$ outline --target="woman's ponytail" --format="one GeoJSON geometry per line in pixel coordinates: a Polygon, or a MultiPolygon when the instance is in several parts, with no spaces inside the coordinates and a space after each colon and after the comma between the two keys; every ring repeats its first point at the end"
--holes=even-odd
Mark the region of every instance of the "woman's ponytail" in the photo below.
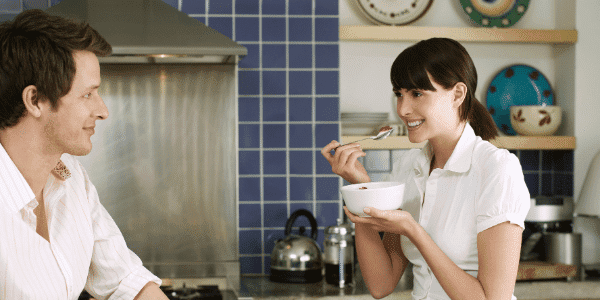
{"type": "Polygon", "coordinates": [[[469,111],[467,119],[472,127],[476,135],[481,137],[484,140],[488,141],[498,136],[497,128],[493,119],[491,115],[481,103],[477,99],[473,97],[471,100],[469,111]]]}

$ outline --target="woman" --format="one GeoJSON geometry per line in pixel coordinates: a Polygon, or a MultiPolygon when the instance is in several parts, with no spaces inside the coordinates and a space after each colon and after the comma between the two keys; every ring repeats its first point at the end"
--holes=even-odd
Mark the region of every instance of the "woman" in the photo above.
{"type": "MultiPolygon", "coordinates": [[[[456,41],[444,38],[435,38],[420,42],[404,50],[395,60],[391,69],[391,80],[397,99],[397,113],[407,126],[409,140],[414,143],[427,142],[423,149],[408,150],[395,164],[389,180],[406,183],[402,209],[391,211],[364,208],[370,218],[362,218],[352,214],[344,207],[345,213],[356,226],[356,246],[359,263],[365,282],[373,297],[382,299],[393,291],[410,261],[413,265],[414,281],[412,299],[516,299],[513,294],[518,266],[524,220],[529,208],[529,194],[518,159],[506,150],[498,148],[486,141],[497,136],[496,127],[490,115],[474,96],[477,83],[477,73],[468,52],[456,41]],[[377,232],[385,232],[383,241],[377,232]]],[[[351,183],[363,183],[371,180],[357,158],[365,155],[358,144],[349,144],[331,152],[340,143],[333,141],[322,149],[322,153],[332,166],[332,171],[351,183]]]]}

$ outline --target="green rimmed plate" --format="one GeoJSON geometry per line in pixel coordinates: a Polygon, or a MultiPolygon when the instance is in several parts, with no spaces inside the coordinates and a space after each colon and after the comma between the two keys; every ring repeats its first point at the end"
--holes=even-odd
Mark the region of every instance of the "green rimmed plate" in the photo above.
{"type": "Polygon", "coordinates": [[[459,0],[466,14],[477,24],[484,27],[510,27],[517,23],[527,10],[529,4],[529,0],[459,0]]]}

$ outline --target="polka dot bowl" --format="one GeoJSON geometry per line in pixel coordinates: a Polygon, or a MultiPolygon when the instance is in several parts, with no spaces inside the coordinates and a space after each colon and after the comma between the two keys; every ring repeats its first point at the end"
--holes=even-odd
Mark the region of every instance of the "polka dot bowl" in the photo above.
{"type": "Polygon", "coordinates": [[[525,65],[511,65],[497,73],[491,82],[487,90],[486,101],[487,108],[500,131],[506,135],[517,135],[511,124],[510,107],[517,105],[554,105],[554,93],[549,82],[543,74],[535,68],[525,65]]]}
{"type": "Polygon", "coordinates": [[[562,120],[562,111],[559,106],[535,105],[528,106],[510,106],[511,123],[512,127],[519,135],[530,136],[547,136],[552,135],[556,132],[560,125],[562,120]]]}

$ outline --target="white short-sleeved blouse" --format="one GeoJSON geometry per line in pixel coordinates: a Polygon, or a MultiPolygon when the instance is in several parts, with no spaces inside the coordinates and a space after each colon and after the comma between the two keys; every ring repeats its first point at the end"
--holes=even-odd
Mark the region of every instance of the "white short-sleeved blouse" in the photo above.
{"type": "MultiPolygon", "coordinates": [[[[410,213],[448,257],[461,268],[476,277],[478,272],[477,234],[495,225],[508,221],[524,228],[524,221],[530,206],[530,195],[525,183],[521,166],[516,156],[505,149],[500,149],[476,136],[471,126],[467,124],[452,154],[443,169],[435,169],[429,174],[430,163],[433,153],[429,143],[422,149],[408,150],[395,164],[389,180],[406,183],[402,209],[410,213]]],[[[418,250],[407,237],[401,236],[402,251],[413,265],[414,281],[412,299],[449,299],[418,250]]]]}

